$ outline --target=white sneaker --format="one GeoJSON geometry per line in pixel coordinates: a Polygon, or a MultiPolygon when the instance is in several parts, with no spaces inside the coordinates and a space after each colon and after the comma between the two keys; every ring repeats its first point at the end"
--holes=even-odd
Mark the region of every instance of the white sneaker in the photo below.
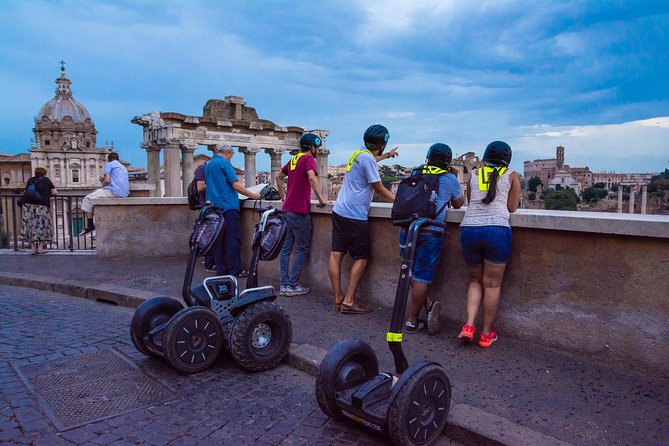
{"type": "Polygon", "coordinates": [[[279,294],[280,296],[284,296],[286,295],[286,291],[288,287],[289,286],[283,285],[280,286],[279,294]]]}
{"type": "Polygon", "coordinates": [[[310,289],[307,287],[303,287],[299,285],[294,286],[296,287],[288,286],[287,285],[285,292],[285,296],[295,296],[302,295],[306,294],[310,292],[310,289]]]}

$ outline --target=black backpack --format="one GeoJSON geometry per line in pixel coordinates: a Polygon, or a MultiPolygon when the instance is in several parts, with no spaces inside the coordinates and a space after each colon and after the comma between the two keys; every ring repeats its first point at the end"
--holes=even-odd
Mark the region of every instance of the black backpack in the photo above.
{"type": "Polygon", "coordinates": [[[439,174],[423,173],[430,166],[422,166],[413,170],[412,175],[402,180],[398,187],[391,213],[391,220],[394,225],[408,228],[413,220],[424,217],[434,219],[443,209],[443,207],[437,211],[437,200],[439,189],[440,178],[445,172],[439,174]]]}

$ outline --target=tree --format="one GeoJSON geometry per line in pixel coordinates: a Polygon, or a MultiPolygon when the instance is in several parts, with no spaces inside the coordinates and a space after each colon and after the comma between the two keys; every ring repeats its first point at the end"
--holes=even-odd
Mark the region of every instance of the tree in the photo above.
{"type": "Polygon", "coordinates": [[[528,186],[528,190],[532,192],[536,192],[537,190],[537,186],[541,184],[543,188],[543,184],[539,177],[535,176],[532,176],[527,182],[528,186]]]}
{"type": "Polygon", "coordinates": [[[594,184],[594,188],[599,189],[606,189],[606,187],[605,183],[601,182],[598,182],[594,184]]]}
{"type": "Polygon", "coordinates": [[[532,201],[536,200],[536,192],[530,192],[528,195],[528,199],[532,201]]]}
{"type": "Polygon", "coordinates": [[[604,198],[608,195],[608,191],[606,189],[596,188],[587,188],[582,192],[582,197],[585,202],[589,202],[604,198]]]}
{"type": "Polygon", "coordinates": [[[576,195],[573,190],[563,190],[551,191],[545,198],[545,209],[552,210],[577,210],[576,203],[577,205],[577,199],[576,195]]]}
{"type": "Polygon", "coordinates": [[[551,188],[545,189],[547,190],[542,191],[542,193],[540,197],[541,200],[545,200],[547,196],[551,193],[555,191],[555,189],[551,188]]]}

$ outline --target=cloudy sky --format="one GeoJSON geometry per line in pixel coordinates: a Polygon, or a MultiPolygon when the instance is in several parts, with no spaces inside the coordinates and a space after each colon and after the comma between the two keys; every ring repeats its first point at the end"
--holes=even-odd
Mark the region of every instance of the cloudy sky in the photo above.
{"type": "MultiPolygon", "coordinates": [[[[262,117],[283,126],[330,129],[331,164],[344,163],[351,151],[360,147],[362,133],[370,124],[381,123],[390,128],[391,144],[400,146],[400,165],[420,164],[430,143],[445,142],[458,154],[473,151],[480,155],[490,140],[506,140],[514,150],[513,166],[521,171],[524,160],[554,157],[557,144],[566,147],[566,163],[575,167],[589,166],[592,171],[656,172],[669,166],[669,1],[453,1],[447,0],[219,1],[4,1],[0,20],[0,126],[0,153],[27,152],[37,111],[53,96],[62,58],[76,99],[88,108],[99,132],[98,145],[113,139],[121,156],[136,166],[146,166],[146,156],[140,147],[142,129],[129,121],[134,116],[156,110],[200,115],[207,99],[241,95],[262,117]]],[[[259,156],[258,167],[268,169],[269,160],[259,156]]]]}

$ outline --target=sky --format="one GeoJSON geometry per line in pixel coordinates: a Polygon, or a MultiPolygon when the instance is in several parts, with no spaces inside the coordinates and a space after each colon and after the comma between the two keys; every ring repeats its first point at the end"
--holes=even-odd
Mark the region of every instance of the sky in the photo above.
{"type": "MultiPolygon", "coordinates": [[[[171,1],[60,1],[4,0],[0,23],[0,153],[27,153],[37,111],[55,95],[55,80],[60,74],[59,60],[64,60],[74,97],[88,109],[98,130],[98,146],[113,140],[121,157],[137,167],[146,167],[146,153],[140,148],[142,128],[129,122],[135,116],[158,110],[200,116],[207,99],[240,96],[264,118],[284,126],[329,130],[330,165],[344,163],[352,151],[361,147],[363,132],[368,126],[379,122],[390,129],[390,147],[398,146],[400,157],[383,163],[410,166],[423,162],[427,148],[436,141],[451,145],[455,156],[471,151],[481,156],[489,141],[504,140],[513,148],[512,167],[522,172],[523,161],[555,157],[555,146],[565,146],[565,164],[598,172],[660,172],[669,166],[669,2],[664,1],[348,0],[316,1],[261,0],[171,1]]],[[[258,155],[258,169],[269,170],[269,155],[258,155]]],[[[236,155],[232,163],[241,167],[243,156],[236,155]]]]}

